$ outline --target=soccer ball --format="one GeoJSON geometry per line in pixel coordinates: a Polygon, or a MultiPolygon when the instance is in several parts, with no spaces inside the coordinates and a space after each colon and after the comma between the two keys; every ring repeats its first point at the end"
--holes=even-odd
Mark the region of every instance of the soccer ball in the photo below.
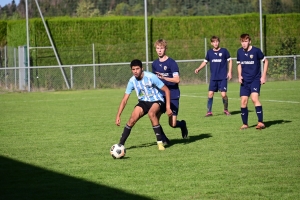
{"type": "Polygon", "coordinates": [[[113,158],[116,159],[120,159],[124,157],[126,153],[126,149],[124,145],[120,144],[114,144],[110,149],[110,153],[113,158]]]}

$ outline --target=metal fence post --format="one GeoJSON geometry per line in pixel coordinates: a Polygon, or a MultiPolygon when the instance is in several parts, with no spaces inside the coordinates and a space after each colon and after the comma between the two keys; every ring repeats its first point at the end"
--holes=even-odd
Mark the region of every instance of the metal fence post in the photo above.
{"type": "Polygon", "coordinates": [[[5,85],[6,89],[8,89],[7,82],[7,69],[6,71],[7,65],[7,46],[5,46],[4,50],[5,64],[4,62],[5,70],[4,76],[5,78],[5,85]]]}
{"type": "MultiPolygon", "coordinates": [[[[16,56],[17,55],[16,52],[16,48],[14,48],[14,65],[15,69],[17,66],[16,62],[17,64],[16,59],[17,59],[16,56]]],[[[15,71],[14,76],[15,74],[15,89],[17,86],[17,71],[16,73],[17,69],[13,70],[15,71]]]]}
{"type": "MultiPolygon", "coordinates": [[[[94,86],[94,90],[96,87],[96,78],[95,65],[93,65],[93,72],[94,86]]],[[[93,60],[93,64],[95,64],[95,47],[93,42],[92,46],[93,60]]]]}
{"type": "Polygon", "coordinates": [[[74,67],[70,66],[70,73],[71,85],[71,89],[73,89],[73,68],[74,67]]]}
{"type": "Polygon", "coordinates": [[[297,70],[296,67],[297,69],[296,64],[296,56],[294,56],[294,80],[297,80],[297,70]]]}

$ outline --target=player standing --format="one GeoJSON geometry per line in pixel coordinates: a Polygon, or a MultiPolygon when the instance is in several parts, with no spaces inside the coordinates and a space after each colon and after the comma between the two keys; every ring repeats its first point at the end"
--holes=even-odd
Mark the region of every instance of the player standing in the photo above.
{"type": "Polygon", "coordinates": [[[205,117],[213,116],[212,109],[213,100],[214,92],[221,91],[221,94],[224,107],[224,114],[229,115],[231,114],[228,110],[227,84],[227,79],[232,79],[232,60],[228,51],[226,48],[221,48],[219,45],[221,40],[216,36],[212,36],[210,40],[213,47],[212,49],[208,50],[205,59],[197,69],[194,70],[197,75],[199,71],[206,66],[207,63],[210,62],[210,72],[211,76],[208,90],[207,113],[205,117]]]}
{"type": "Polygon", "coordinates": [[[130,134],[131,130],[137,121],[142,117],[147,114],[152,124],[153,129],[156,136],[158,148],[160,150],[165,150],[161,137],[162,133],[161,134],[162,129],[159,123],[159,118],[157,117],[159,112],[166,112],[170,117],[172,114],[170,107],[170,93],[169,89],[165,85],[156,75],[150,72],[144,72],[141,61],[136,59],[132,61],[130,65],[133,76],[129,80],[125,93],[119,107],[115,123],[118,126],[120,126],[122,112],[126,105],[130,95],[134,89],[139,101],[135,107],[124,129],[120,139],[119,144],[125,145],[126,140],[130,134]],[[161,92],[162,90],[165,95],[165,100],[161,92]],[[166,100],[166,104],[164,101],[166,100]]]}
{"type": "MultiPolygon", "coordinates": [[[[175,60],[174,60],[166,55],[167,45],[167,41],[163,39],[158,39],[154,44],[158,58],[152,64],[152,72],[156,74],[164,83],[169,89],[170,91],[171,98],[171,102],[170,107],[172,111],[172,116],[169,116],[169,125],[174,128],[178,128],[178,126],[181,130],[182,138],[185,138],[184,139],[188,137],[188,131],[185,119],[180,121],[176,119],[179,112],[179,106],[180,92],[179,85],[180,79],[179,72],[179,68],[175,60]]],[[[167,137],[165,142],[167,143],[169,142],[167,137]]]]}
{"type": "Polygon", "coordinates": [[[249,34],[243,34],[240,36],[240,40],[242,47],[238,49],[237,53],[238,75],[238,79],[240,84],[241,110],[241,116],[243,124],[241,130],[248,128],[248,108],[247,106],[250,95],[255,108],[258,119],[258,123],[255,129],[260,129],[260,130],[265,128],[263,121],[263,111],[262,106],[259,100],[260,89],[262,84],[266,83],[266,77],[268,66],[268,61],[260,49],[251,45],[251,39],[249,34]],[[264,63],[263,67],[263,71],[261,74],[261,59],[264,63]]]}

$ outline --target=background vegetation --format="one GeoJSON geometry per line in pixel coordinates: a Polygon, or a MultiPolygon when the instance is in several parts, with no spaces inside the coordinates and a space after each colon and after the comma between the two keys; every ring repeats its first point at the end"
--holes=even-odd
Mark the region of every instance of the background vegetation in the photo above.
{"type": "MultiPolygon", "coordinates": [[[[201,16],[224,15],[229,15],[259,12],[259,0],[189,0],[167,0],[163,1],[159,0],[147,0],[148,16],[164,17],[162,16],[201,16]]],[[[49,17],[60,16],[83,17],[110,16],[144,16],[144,0],[62,0],[57,0],[53,1],[43,0],[38,1],[44,16],[49,17]]],[[[300,13],[300,0],[263,0],[262,3],[263,13],[267,14],[300,13]]],[[[12,0],[12,3],[0,8],[0,19],[8,19],[25,18],[25,0],[20,0],[18,5],[12,0]]],[[[36,8],[35,0],[28,0],[29,18],[39,16],[38,10],[36,8]]]]}

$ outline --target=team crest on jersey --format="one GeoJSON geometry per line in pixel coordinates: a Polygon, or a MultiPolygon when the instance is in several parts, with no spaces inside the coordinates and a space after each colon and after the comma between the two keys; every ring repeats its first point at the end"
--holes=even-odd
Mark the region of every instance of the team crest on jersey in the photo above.
{"type": "Polygon", "coordinates": [[[222,55],[222,53],[219,53],[219,57],[223,56],[222,55]]]}
{"type": "Polygon", "coordinates": [[[253,55],[250,55],[251,60],[253,57],[253,55]]]}
{"type": "Polygon", "coordinates": [[[167,66],[164,66],[164,70],[167,70],[167,66]]]}

